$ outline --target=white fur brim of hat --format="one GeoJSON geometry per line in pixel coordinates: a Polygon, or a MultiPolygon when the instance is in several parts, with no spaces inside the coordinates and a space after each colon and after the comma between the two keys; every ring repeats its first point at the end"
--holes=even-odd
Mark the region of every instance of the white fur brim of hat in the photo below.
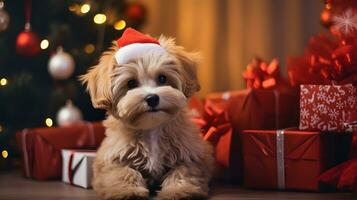
{"type": "Polygon", "coordinates": [[[165,49],[159,45],[154,43],[134,43],[120,48],[115,54],[115,58],[117,62],[119,65],[126,64],[136,59],[138,59],[149,53],[154,54],[162,55],[167,53],[165,49]]]}

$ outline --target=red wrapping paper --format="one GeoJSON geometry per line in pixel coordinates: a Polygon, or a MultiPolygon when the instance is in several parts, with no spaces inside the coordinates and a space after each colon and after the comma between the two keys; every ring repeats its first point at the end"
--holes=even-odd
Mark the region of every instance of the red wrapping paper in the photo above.
{"type": "Polygon", "coordinates": [[[26,129],[16,134],[17,144],[22,155],[23,172],[26,177],[32,178],[40,180],[57,179],[61,178],[62,164],[61,149],[96,149],[104,138],[105,137],[104,132],[105,130],[102,123],[85,123],[80,125],[76,125],[68,127],[50,128],[44,128],[26,129]]]}
{"type": "Polygon", "coordinates": [[[341,132],[349,130],[345,127],[345,123],[351,123],[357,121],[357,88],[351,84],[347,85],[300,85],[300,130],[338,131],[341,132]]]}
{"type": "Polygon", "coordinates": [[[218,167],[218,178],[228,179],[238,183],[242,181],[243,172],[242,167],[242,157],[240,131],[243,129],[255,128],[260,129],[269,129],[296,126],[298,125],[298,95],[296,91],[281,87],[278,89],[251,89],[221,93],[210,94],[205,98],[203,106],[195,100],[190,103],[192,110],[202,110],[200,115],[195,115],[194,120],[201,129],[205,139],[212,142],[215,147],[215,154],[218,167]]]}
{"type": "Polygon", "coordinates": [[[228,117],[233,127],[233,131],[238,133],[240,130],[247,129],[275,129],[298,126],[299,122],[298,115],[299,117],[299,96],[297,90],[282,88],[277,89],[251,89],[232,91],[221,93],[215,93],[207,95],[204,102],[212,104],[223,110],[227,111],[228,117]]]}
{"type": "MultiPolygon", "coordinates": [[[[284,139],[284,149],[285,189],[296,190],[319,190],[319,182],[318,178],[320,174],[333,165],[334,161],[334,143],[335,138],[333,134],[317,132],[295,131],[285,130],[284,139]]],[[[278,189],[277,154],[277,142],[275,130],[245,130],[242,135],[243,141],[244,171],[244,186],[250,188],[278,189]]]]}

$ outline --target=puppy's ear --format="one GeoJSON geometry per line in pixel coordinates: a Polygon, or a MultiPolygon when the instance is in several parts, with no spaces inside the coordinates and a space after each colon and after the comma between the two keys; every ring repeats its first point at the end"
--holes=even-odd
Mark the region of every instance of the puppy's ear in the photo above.
{"type": "Polygon", "coordinates": [[[186,97],[191,97],[194,93],[199,91],[200,87],[197,76],[197,67],[200,59],[200,55],[197,53],[188,52],[181,46],[177,46],[173,38],[167,38],[163,36],[160,36],[159,41],[160,45],[166,49],[166,51],[168,51],[170,55],[172,55],[178,59],[182,67],[182,73],[181,73],[184,81],[183,86],[183,91],[186,97]]]}
{"type": "Polygon", "coordinates": [[[82,83],[87,85],[87,90],[90,94],[92,103],[95,108],[110,110],[112,106],[111,78],[112,71],[114,67],[115,63],[114,58],[114,48],[110,49],[112,50],[103,53],[98,65],[96,65],[90,68],[87,73],[79,77],[79,79],[82,83]]]}

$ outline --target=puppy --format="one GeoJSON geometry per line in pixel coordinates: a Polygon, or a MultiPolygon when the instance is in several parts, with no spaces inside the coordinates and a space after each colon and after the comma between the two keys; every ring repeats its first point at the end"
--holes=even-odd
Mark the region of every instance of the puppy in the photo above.
{"type": "Polygon", "coordinates": [[[190,119],[190,115],[186,105],[189,98],[200,89],[196,74],[197,55],[186,52],[183,47],[176,45],[173,39],[161,36],[158,40],[142,34],[132,29],[127,29],[117,43],[108,51],[103,54],[98,65],[94,66],[84,75],[80,79],[87,87],[94,107],[107,110],[108,116],[104,123],[106,130],[106,137],[97,152],[93,167],[94,175],[92,184],[94,189],[102,199],[149,199],[151,188],[157,188],[156,200],[203,199],[208,196],[208,182],[211,176],[213,161],[211,146],[203,140],[197,127],[190,119]]]}

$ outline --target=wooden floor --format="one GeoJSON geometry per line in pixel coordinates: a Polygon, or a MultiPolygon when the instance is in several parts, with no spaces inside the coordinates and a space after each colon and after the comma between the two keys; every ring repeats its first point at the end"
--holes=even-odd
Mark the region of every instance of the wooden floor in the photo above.
{"type": "MultiPolygon", "coordinates": [[[[97,199],[97,197],[93,190],[88,190],[68,185],[59,181],[51,181],[47,182],[37,181],[22,178],[18,172],[11,172],[13,173],[0,174],[0,200],[53,200],[92,200],[97,199]]],[[[211,191],[210,200],[286,200],[296,200],[300,199],[309,200],[357,200],[357,193],[307,193],[266,191],[256,190],[247,190],[234,186],[223,185],[219,184],[211,187],[211,191]]]]}

